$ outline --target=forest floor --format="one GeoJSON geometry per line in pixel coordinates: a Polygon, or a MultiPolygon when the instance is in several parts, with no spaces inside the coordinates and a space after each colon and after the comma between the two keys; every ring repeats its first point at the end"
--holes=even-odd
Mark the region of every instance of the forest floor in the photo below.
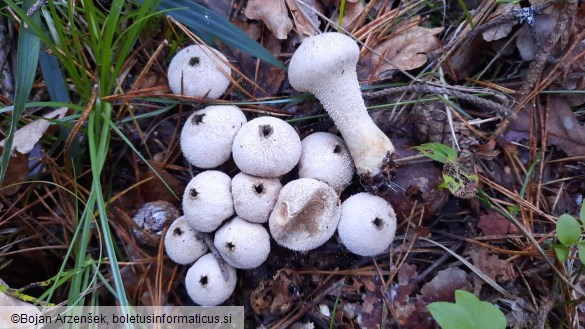
{"type": "MultiPolygon", "coordinates": [[[[501,309],[510,328],[580,328],[585,326],[584,285],[581,260],[581,234],[585,213],[581,208],[585,191],[585,6],[577,0],[551,2],[435,1],[345,1],[340,29],[358,41],[361,51],[357,71],[364,98],[374,122],[393,140],[395,170],[382,181],[365,181],[356,175],[340,196],[341,201],[362,190],[380,195],[393,205],[398,216],[398,230],[389,251],[371,258],[351,254],[335,236],[322,246],[308,252],[294,252],[274,244],[266,262],[254,270],[238,270],[238,285],[226,305],[245,305],[247,327],[285,328],[297,323],[313,323],[315,328],[438,328],[426,306],[437,301],[454,302],[455,290],[466,290],[501,309]],[[563,214],[574,216],[560,224],[563,214]]],[[[223,39],[216,20],[215,31],[191,32],[189,28],[202,23],[186,16],[156,16],[142,26],[135,43],[119,58],[97,51],[94,42],[107,41],[107,31],[98,38],[91,38],[91,16],[108,27],[105,18],[118,1],[96,1],[91,12],[87,0],[79,3],[80,18],[68,27],[81,35],[64,44],[41,42],[41,62],[28,95],[18,97],[16,54],[27,18],[9,5],[0,18],[1,139],[9,135],[9,130],[27,128],[24,138],[15,138],[0,192],[0,276],[10,288],[2,289],[13,297],[58,303],[72,299],[73,292],[106,305],[115,301],[111,292],[120,280],[129,303],[136,305],[193,305],[185,290],[184,277],[188,267],[175,264],[165,256],[162,240],[149,246],[134,236],[133,216],[148,202],[167,200],[180,209],[184,187],[200,170],[190,166],[181,153],[178,136],[191,111],[216,103],[239,105],[249,119],[268,114],[288,121],[302,138],[316,131],[339,132],[317,99],[291,89],[285,68],[304,37],[322,32],[339,30],[339,2],[330,0],[284,1],[199,1],[201,17],[222,17],[264,47],[265,54],[249,43],[223,39]],[[233,72],[229,90],[218,100],[172,95],[165,76],[172,55],[183,46],[206,41],[227,56],[233,72]],[[63,74],[51,75],[49,67],[61,67],[63,74]],[[116,72],[115,78],[102,69],[104,65],[116,72]],[[53,125],[38,117],[49,114],[53,125]],[[20,103],[27,108],[15,116],[20,103]]],[[[53,6],[51,1],[30,17],[43,13],[42,23],[65,27],[54,18],[72,6],[53,6]]],[[[232,159],[218,168],[232,177],[239,171],[232,159]]],[[[132,33],[122,35],[130,16],[112,30],[115,37],[132,38],[132,33]]],[[[186,1],[161,1],[168,8],[181,7],[186,1]]],[[[281,178],[283,184],[298,177],[295,170],[281,178]]],[[[75,32],[57,28],[53,38],[75,32]]],[[[125,4],[121,16],[131,12],[125,4]]],[[[125,48],[114,42],[110,49],[125,48]]]]}

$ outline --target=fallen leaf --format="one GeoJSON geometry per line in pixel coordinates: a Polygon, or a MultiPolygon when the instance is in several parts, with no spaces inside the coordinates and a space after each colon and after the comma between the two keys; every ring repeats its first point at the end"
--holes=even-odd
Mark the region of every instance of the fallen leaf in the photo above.
{"type": "MultiPolygon", "coordinates": [[[[500,259],[497,255],[491,254],[484,248],[471,248],[468,253],[474,265],[487,276],[497,282],[506,282],[513,281],[517,276],[517,275],[511,263],[505,260],[500,259]]],[[[485,283],[479,276],[474,275],[474,281],[475,291],[477,294],[481,290],[481,286],[485,283]]]]}
{"type": "MultiPolygon", "coordinates": [[[[15,150],[23,154],[26,154],[30,152],[34,146],[40,139],[52,123],[45,119],[54,119],[56,120],[62,118],[66,113],[68,109],[64,107],[55,110],[43,116],[43,118],[33,121],[15,132],[11,152],[15,150]]],[[[0,146],[3,147],[6,140],[0,141],[0,146]]]]}
{"type": "Polygon", "coordinates": [[[374,329],[378,328],[382,328],[382,324],[380,322],[382,318],[383,310],[385,306],[381,297],[379,293],[371,293],[369,291],[363,299],[363,304],[358,309],[356,320],[356,323],[362,328],[370,328],[374,329]]]}
{"type": "Polygon", "coordinates": [[[417,265],[403,264],[398,271],[398,281],[399,285],[407,285],[410,281],[416,277],[417,273],[417,265]]]}
{"type": "MultiPolygon", "coordinates": [[[[522,26],[516,39],[516,45],[523,60],[527,61],[531,61],[535,58],[538,48],[533,38],[533,36],[528,25],[522,26]]],[[[557,19],[552,15],[548,15],[536,15],[534,18],[534,25],[535,35],[539,43],[542,43],[552,32],[556,25],[557,19]]]]}
{"type": "Polygon", "coordinates": [[[444,28],[427,28],[416,25],[421,18],[414,17],[413,18],[399,24],[395,29],[396,32],[391,35],[382,43],[374,47],[371,56],[370,64],[374,67],[379,67],[375,74],[378,76],[387,71],[395,69],[410,70],[420,67],[427,62],[427,54],[437,49],[440,44],[436,34],[441,32],[444,28]],[[384,56],[381,59],[379,55],[384,56]]]}
{"type": "MultiPolygon", "coordinates": [[[[24,155],[17,151],[15,151],[9,159],[7,171],[4,180],[0,186],[0,195],[9,196],[15,194],[19,189],[21,185],[19,183],[23,182],[27,175],[29,170],[28,163],[28,156],[24,155]]],[[[0,152],[3,150],[0,148],[0,152]]]]}
{"type": "Polygon", "coordinates": [[[484,54],[487,44],[482,38],[473,38],[469,44],[469,46],[457,50],[453,55],[448,57],[446,64],[446,71],[453,80],[457,81],[462,80],[473,74],[481,62],[481,61],[476,60],[484,54]]]}
{"type": "MultiPolygon", "coordinates": [[[[568,103],[564,98],[558,97],[551,97],[548,106],[548,119],[546,123],[547,133],[547,141],[549,145],[555,145],[565,152],[569,156],[580,156],[585,154],[585,125],[579,122],[568,103]]],[[[505,134],[505,140],[509,142],[514,141],[519,141],[523,139],[528,139],[528,134],[530,131],[530,121],[528,107],[525,107],[518,115],[517,119],[510,125],[505,134]]]]}
{"type": "MultiPolygon", "coordinates": [[[[501,39],[507,36],[511,31],[514,25],[513,23],[509,23],[505,24],[501,24],[482,33],[483,39],[488,42],[501,39]]],[[[521,8],[517,3],[500,4],[492,14],[489,20],[497,19],[503,16],[506,16],[510,14],[512,10],[521,8]]]]}
{"type": "Polygon", "coordinates": [[[248,18],[262,20],[277,39],[286,39],[288,34],[292,28],[292,22],[288,15],[288,12],[284,0],[263,1],[261,0],[249,0],[245,12],[245,14],[248,18]]]}
{"type": "Polygon", "coordinates": [[[504,235],[509,233],[510,229],[511,223],[496,212],[489,212],[489,213],[481,215],[478,223],[478,227],[480,228],[484,235],[504,235]]]}
{"type": "Polygon", "coordinates": [[[151,179],[140,186],[142,194],[143,202],[151,202],[161,200],[173,203],[177,203],[178,199],[174,196],[181,197],[185,187],[184,183],[164,169],[164,164],[152,160],[148,160],[154,170],[149,168],[142,176],[142,179],[147,179],[151,177],[151,179]],[[165,186],[165,181],[168,186],[173,191],[175,195],[165,186]]]}
{"type": "Polygon", "coordinates": [[[474,155],[479,158],[485,160],[492,160],[496,157],[501,153],[499,150],[495,149],[496,143],[495,141],[490,141],[485,144],[479,144],[471,146],[471,149],[474,151],[474,155]]]}
{"type": "MultiPolygon", "coordinates": [[[[347,1],[345,6],[342,24],[343,29],[350,31],[352,31],[355,27],[359,21],[359,19],[363,12],[365,7],[362,3],[358,1],[354,2],[347,1]]],[[[339,19],[339,11],[333,16],[332,21],[337,23],[339,19]]]]}
{"type": "Polygon", "coordinates": [[[317,7],[317,3],[313,0],[307,0],[303,1],[303,5],[295,0],[285,0],[287,5],[289,9],[293,15],[293,19],[296,26],[300,32],[304,35],[312,35],[317,33],[316,27],[320,26],[320,22],[319,18],[315,12],[323,12],[317,7]]]}
{"type": "Polygon", "coordinates": [[[421,293],[424,301],[428,303],[438,301],[445,301],[454,302],[454,294],[455,290],[464,290],[471,291],[471,285],[468,280],[466,272],[458,268],[449,268],[438,272],[436,276],[429,282],[424,285],[421,289],[421,293]]]}

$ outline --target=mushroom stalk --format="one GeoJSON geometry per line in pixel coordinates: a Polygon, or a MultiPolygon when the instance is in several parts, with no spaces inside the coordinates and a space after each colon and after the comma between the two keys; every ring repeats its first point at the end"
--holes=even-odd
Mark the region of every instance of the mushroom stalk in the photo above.
{"type": "Polygon", "coordinates": [[[312,93],[322,104],[338,128],[347,145],[356,167],[358,174],[364,177],[373,177],[383,172],[384,166],[394,152],[394,148],[390,140],[377,126],[370,118],[360,91],[356,68],[359,57],[359,46],[349,37],[339,33],[324,33],[305,40],[294,54],[289,65],[289,80],[292,87],[299,91],[312,93]]]}
{"type": "Polygon", "coordinates": [[[359,175],[372,177],[380,173],[386,160],[394,153],[394,147],[390,140],[372,120],[368,113],[362,97],[357,77],[355,66],[353,72],[346,72],[337,78],[333,76],[330,88],[323,88],[315,91],[314,95],[319,100],[334,122],[346,143],[359,175]]]}

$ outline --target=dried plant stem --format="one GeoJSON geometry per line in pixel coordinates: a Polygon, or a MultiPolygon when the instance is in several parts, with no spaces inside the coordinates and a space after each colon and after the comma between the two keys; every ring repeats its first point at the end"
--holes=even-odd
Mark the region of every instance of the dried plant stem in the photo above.
{"type": "Polygon", "coordinates": [[[371,98],[406,92],[413,92],[423,94],[439,94],[456,97],[492,111],[505,118],[510,117],[514,114],[509,107],[500,104],[490,100],[451,89],[447,88],[420,84],[413,84],[405,86],[388,88],[379,91],[364,93],[364,97],[371,98]]]}
{"type": "Polygon", "coordinates": [[[552,33],[548,37],[539,49],[534,60],[531,63],[525,80],[520,90],[520,94],[526,94],[530,92],[540,78],[541,75],[554,47],[557,43],[561,36],[567,29],[570,19],[575,16],[578,5],[578,0],[568,0],[564,9],[565,10],[560,10],[559,16],[555,27],[552,33]]]}
{"type": "Polygon", "coordinates": [[[221,255],[215,246],[213,242],[213,239],[211,234],[207,233],[200,233],[199,237],[202,238],[205,243],[208,247],[212,255],[215,257],[217,261],[223,277],[225,281],[229,281],[230,275],[227,269],[227,264],[223,259],[221,255]]]}

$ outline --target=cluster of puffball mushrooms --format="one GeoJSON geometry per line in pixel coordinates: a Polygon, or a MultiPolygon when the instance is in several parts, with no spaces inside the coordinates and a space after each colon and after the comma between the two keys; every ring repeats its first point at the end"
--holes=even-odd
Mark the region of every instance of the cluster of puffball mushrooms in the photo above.
{"type": "MultiPolygon", "coordinates": [[[[291,59],[288,73],[291,86],[298,91],[312,93],[320,101],[335,123],[343,139],[331,133],[315,132],[301,140],[294,128],[283,120],[266,115],[249,121],[239,107],[228,105],[208,106],[191,114],[183,127],[180,138],[182,153],[192,165],[204,170],[191,179],[185,190],[182,203],[184,215],[173,222],[164,237],[167,255],[178,264],[192,264],[185,277],[187,292],[194,302],[201,305],[217,305],[229,298],[236,286],[236,269],[249,269],[258,267],[268,258],[272,238],[281,246],[297,251],[309,251],[322,245],[337,232],[341,241],[349,251],[362,256],[371,256],[384,252],[393,240],[396,228],[396,218],[393,208],[386,200],[368,193],[357,193],[340,204],[339,195],[350,183],[355,173],[365,178],[378,175],[394,150],[389,138],[374,124],[367,112],[359,87],[356,71],[359,49],[353,39],[340,33],[324,33],[304,40],[291,59]],[[241,172],[231,178],[225,173],[213,169],[227,161],[231,156],[241,172]],[[292,170],[298,166],[298,178],[282,186],[280,178],[292,170]]],[[[230,82],[231,70],[225,57],[216,50],[194,44],[175,54],[168,69],[169,84],[173,92],[181,95],[217,98],[223,95],[230,82]]]]}

